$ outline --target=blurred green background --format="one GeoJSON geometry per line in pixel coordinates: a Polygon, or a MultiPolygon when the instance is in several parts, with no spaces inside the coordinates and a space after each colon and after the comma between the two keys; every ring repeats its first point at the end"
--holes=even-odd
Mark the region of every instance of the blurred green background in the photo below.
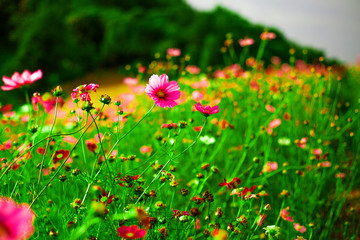
{"type": "MultiPolygon", "coordinates": [[[[181,48],[183,57],[186,53],[191,56],[189,64],[198,65],[203,71],[208,66],[220,66],[224,64],[220,49],[224,44],[226,33],[233,33],[235,51],[240,53],[240,47],[237,40],[246,36],[254,39],[255,43],[250,50],[250,55],[255,56],[260,42],[259,37],[266,27],[259,25],[255,25],[229,10],[220,7],[208,12],[201,12],[193,9],[183,0],[155,0],[151,1],[141,0],[126,1],[110,0],[84,0],[62,1],[40,0],[0,0],[0,70],[2,75],[10,76],[16,71],[21,72],[26,69],[32,71],[42,69],[46,80],[36,84],[36,89],[41,88],[47,90],[64,81],[73,80],[97,69],[113,69],[126,64],[133,64],[137,62],[147,64],[154,59],[154,54],[159,53],[164,57],[167,48],[181,48]]],[[[269,27],[268,30],[276,33],[277,37],[268,44],[263,58],[266,65],[272,56],[279,56],[284,62],[288,61],[290,48],[295,48],[297,59],[303,59],[302,46],[287,40],[282,33],[275,29],[269,27]]],[[[308,48],[307,60],[311,63],[316,60],[325,53],[315,49],[308,48]]],[[[2,91],[0,100],[9,95],[2,91]]],[[[327,64],[336,63],[335,60],[327,60],[327,64]]]]}

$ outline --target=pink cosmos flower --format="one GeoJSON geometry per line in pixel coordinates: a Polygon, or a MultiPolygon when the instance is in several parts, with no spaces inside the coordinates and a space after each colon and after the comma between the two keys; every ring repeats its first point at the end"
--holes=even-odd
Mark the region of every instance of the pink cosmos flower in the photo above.
{"type": "Polygon", "coordinates": [[[177,48],[171,48],[167,49],[167,54],[170,56],[174,56],[174,57],[182,55],[181,54],[181,50],[177,48]]]}
{"type": "Polygon", "coordinates": [[[218,113],[220,109],[219,109],[217,105],[212,107],[208,106],[202,106],[200,102],[199,101],[196,105],[195,103],[195,107],[199,112],[203,113],[207,118],[210,115],[218,113]]]}
{"type": "Polygon", "coordinates": [[[134,225],[130,226],[122,226],[117,229],[117,235],[125,239],[133,239],[144,238],[146,234],[146,230],[142,229],[140,229],[137,225],[134,225]]]}
{"type": "Polygon", "coordinates": [[[87,101],[91,101],[90,94],[89,96],[89,91],[93,91],[96,92],[96,89],[100,86],[97,84],[90,83],[92,84],[87,84],[81,85],[74,89],[72,93],[71,94],[72,99],[75,100],[87,101]]]}
{"type": "Polygon", "coordinates": [[[290,216],[288,210],[287,212],[287,208],[285,208],[281,211],[280,215],[285,221],[294,222],[294,221],[293,217],[290,216]]]}
{"type": "Polygon", "coordinates": [[[272,32],[263,32],[260,36],[261,40],[271,40],[276,38],[276,34],[272,32]]]}
{"type": "Polygon", "coordinates": [[[238,41],[241,47],[249,46],[254,44],[254,40],[251,38],[245,38],[243,39],[239,39],[239,41],[238,41]]]}
{"type": "Polygon", "coordinates": [[[298,232],[304,233],[306,230],[307,229],[303,226],[302,226],[298,223],[294,223],[294,226],[295,230],[300,231],[298,232]]]}
{"type": "Polygon", "coordinates": [[[4,75],[2,79],[5,85],[0,88],[4,91],[9,91],[18,88],[22,87],[22,86],[31,84],[36,81],[42,78],[42,71],[40,70],[38,70],[32,73],[27,70],[25,70],[21,75],[17,72],[14,73],[11,78],[5,77],[4,75]]]}
{"type": "Polygon", "coordinates": [[[33,222],[35,218],[35,214],[29,207],[27,204],[22,204],[18,205],[14,200],[7,198],[0,198],[0,239],[3,240],[28,239],[34,232],[33,222]]]}
{"type": "Polygon", "coordinates": [[[164,108],[168,107],[171,108],[177,105],[178,104],[174,101],[178,99],[179,99],[181,94],[179,84],[175,81],[170,81],[169,83],[169,77],[165,74],[164,74],[159,77],[158,75],[152,75],[149,80],[149,84],[146,85],[145,91],[149,97],[153,99],[155,102],[156,106],[158,106],[164,108]]]}

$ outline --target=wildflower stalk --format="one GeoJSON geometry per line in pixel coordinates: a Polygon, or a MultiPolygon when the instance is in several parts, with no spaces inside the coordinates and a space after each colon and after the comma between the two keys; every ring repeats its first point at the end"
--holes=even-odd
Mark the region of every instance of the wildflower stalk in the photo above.
{"type": "MultiPolygon", "coordinates": [[[[28,149],[21,154],[9,164],[5,170],[3,170],[3,172],[0,177],[0,181],[2,179],[7,171],[23,156],[29,151],[31,150],[41,143],[49,138],[52,138],[62,136],[66,136],[73,135],[77,133],[86,127],[88,119],[86,119],[86,121],[83,127],[76,131],[75,132],[67,133],[56,134],[51,136],[45,137],[45,138],[40,140],[36,143],[34,144],[28,149]]],[[[18,151],[19,153],[19,150],[18,151]]]]}
{"type": "Polygon", "coordinates": [[[239,60],[239,63],[242,68],[245,68],[246,64],[246,58],[248,54],[249,50],[249,46],[245,46],[241,52],[239,60]]]}
{"type": "MultiPolygon", "coordinates": [[[[89,129],[93,122],[91,122],[87,128],[86,128],[84,132],[81,133],[81,135],[78,140],[70,151],[68,156],[63,161],[59,167],[58,167],[56,172],[53,175],[49,181],[39,193],[33,200],[31,204],[29,206],[30,209],[32,206],[36,201],[48,187],[51,182],[53,181],[65,164],[80,141],[85,133],[86,133],[88,129],[89,129]]],[[[96,116],[95,119],[99,116],[104,106],[104,104],[103,104],[100,111],[99,112],[96,116]]]]}
{"type": "Polygon", "coordinates": [[[281,216],[281,212],[284,207],[285,203],[285,198],[283,198],[282,205],[281,204],[280,212],[275,223],[275,226],[277,226],[281,216]]]}
{"type": "Polygon", "coordinates": [[[201,129],[195,140],[186,148],[180,153],[174,157],[172,158],[170,157],[166,163],[164,165],[146,188],[139,197],[135,203],[136,204],[139,202],[142,197],[154,182],[159,176],[161,173],[166,167],[170,162],[171,160],[175,160],[191,148],[197,141],[202,133],[205,126],[207,122],[207,117],[205,117],[205,119],[201,129]]]}
{"type": "Polygon", "coordinates": [[[109,152],[105,159],[108,159],[110,157],[111,153],[120,142],[123,139],[133,131],[146,117],[150,114],[152,110],[155,106],[155,104],[153,104],[153,105],[148,111],[131,129],[115,142],[115,143],[109,152]]]}
{"type": "Polygon", "coordinates": [[[267,40],[262,40],[259,47],[256,58],[256,62],[259,63],[264,53],[265,48],[267,44],[267,40]]]}
{"type": "Polygon", "coordinates": [[[105,159],[106,164],[109,172],[109,174],[112,178],[113,175],[112,170],[108,161],[108,159],[105,154],[102,143],[102,139],[100,137],[100,132],[97,124],[94,117],[91,113],[89,113],[94,123],[97,130],[97,132],[99,140],[100,148],[103,155],[105,159]]]}
{"type": "Polygon", "coordinates": [[[48,136],[48,138],[44,152],[44,154],[43,154],[40,167],[39,172],[37,184],[37,190],[38,190],[41,179],[42,172],[43,166],[44,161],[47,154],[47,152],[51,139],[50,137],[54,128],[56,121],[57,115],[58,101],[58,97],[56,97],[55,110],[53,122],[50,129],[48,136]]]}

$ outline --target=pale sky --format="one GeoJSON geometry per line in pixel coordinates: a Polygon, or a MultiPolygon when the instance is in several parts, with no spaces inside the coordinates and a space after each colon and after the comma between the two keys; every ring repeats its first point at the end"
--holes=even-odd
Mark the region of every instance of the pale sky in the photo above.
{"type": "Polygon", "coordinates": [[[265,26],[271,27],[275,27],[281,31],[287,38],[304,46],[312,46],[325,51],[327,57],[335,57],[342,61],[349,63],[355,63],[357,58],[360,57],[360,0],[302,0],[298,1],[292,0],[186,0],[190,5],[199,10],[210,10],[219,5],[223,6],[233,11],[238,13],[253,23],[259,23],[265,26]]]}

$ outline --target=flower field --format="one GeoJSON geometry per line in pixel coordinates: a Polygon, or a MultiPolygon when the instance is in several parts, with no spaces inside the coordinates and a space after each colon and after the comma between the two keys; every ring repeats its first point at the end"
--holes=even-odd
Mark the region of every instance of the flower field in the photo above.
{"type": "Polygon", "coordinates": [[[289,63],[282,63],[279,58],[273,57],[270,66],[263,66],[261,59],[266,43],[276,36],[264,32],[257,58],[248,58],[246,50],[254,42],[246,38],[238,42],[245,50],[237,57],[228,45],[224,58],[240,60],[227,66],[202,72],[198,67],[186,64],[179,49],[168,49],[166,61],[154,61],[148,66],[133,67],[123,82],[128,88],[128,92],[120,95],[99,95],[96,90],[101,89],[101,82],[81,85],[67,93],[59,85],[47,93],[31,93],[29,87],[33,82],[47,81],[41,70],[33,72],[26,71],[3,77],[2,91],[24,90],[24,105],[18,108],[13,107],[10,99],[0,107],[0,240],[25,239],[296,239],[359,239],[360,192],[359,187],[359,103],[343,101],[340,94],[346,69],[334,66],[325,66],[321,59],[315,65],[291,58],[289,63]]]}

